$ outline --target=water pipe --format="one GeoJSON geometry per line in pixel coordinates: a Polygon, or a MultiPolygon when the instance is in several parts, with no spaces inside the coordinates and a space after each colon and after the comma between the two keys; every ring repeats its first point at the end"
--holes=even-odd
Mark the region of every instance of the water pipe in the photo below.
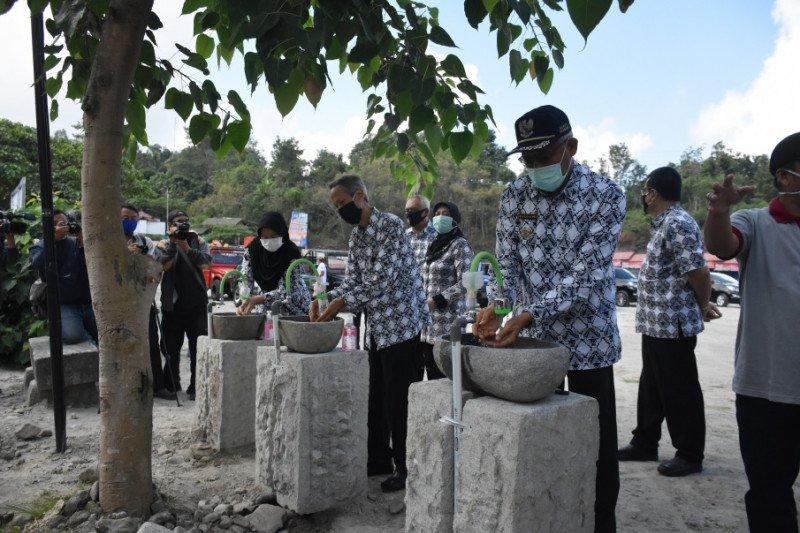
{"type": "MultiPolygon", "coordinates": [[[[500,265],[494,255],[486,251],[482,251],[475,255],[470,265],[469,274],[464,280],[464,284],[468,291],[467,298],[467,310],[476,307],[476,295],[477,291],[483,284],[482,277],[478,271],[479,265],[484,261],[488,262],[492,267],[495,275],[495,279],[501,295],[504,288],[504,277],[502,273],[500,265]],[[480,275],[480,281],[476,280],[480,275]]],[[[510,314],[512,309],[506,306],[504,299],[500,298],[495,300],[495,306],[494,313],[499,316],[504,316],[510,314]]]]}
{"type": "Polygon", "coordinates": [[[219,299],[222,299],[225,292],[224,287],[225,289],[225,284],[227,280],[230,276],[237,275],[241,277],[242,273],[237,267],[236,269],[232,269],[225,273],[220,282],[219,295],[219,299]]]}
{"type": "Polygon", "coordinates": [[[292,273],[295,267],[301,264],[305,264],[310,267],[315,276],[315,277],[319,278],[319,274],[317,270],[316,266],[313,262],[308,259],[304,258],[299,258],[292,261],[286,271],[284,279],[286,294],[289,295],[292,293],[291,286],[292,273]]]}

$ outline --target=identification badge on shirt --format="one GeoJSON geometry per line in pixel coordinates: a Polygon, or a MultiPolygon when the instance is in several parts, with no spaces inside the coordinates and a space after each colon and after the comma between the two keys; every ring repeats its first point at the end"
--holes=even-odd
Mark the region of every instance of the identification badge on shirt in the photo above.
{"type": "Polygon", "coordinates": [[[516,215],[519,225],[519,236],[524,240],[529,240],[533,237],[535,224],[538,217],[537,213],[520,213],[516,215]]]}

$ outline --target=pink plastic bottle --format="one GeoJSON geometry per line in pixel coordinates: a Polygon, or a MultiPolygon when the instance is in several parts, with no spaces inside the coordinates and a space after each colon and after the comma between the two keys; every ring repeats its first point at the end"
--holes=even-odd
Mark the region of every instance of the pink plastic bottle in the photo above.
{"type": "Polygon", "coordinates": [[[271,313],[268,313],[267,317],[264,323],[263,334],[263,340],[268,343],[271,343],[274,339],[274,326],[271,313]]]}
{"type": "Polygon", "coordinates": [[[351,317],[345,320],[345,325],[343,331],[342,338],[342,342],[341,346],[343,350],[347,351],[351,351],[356,349],[357,341],[357,328],[353,325],[351,317]]]}

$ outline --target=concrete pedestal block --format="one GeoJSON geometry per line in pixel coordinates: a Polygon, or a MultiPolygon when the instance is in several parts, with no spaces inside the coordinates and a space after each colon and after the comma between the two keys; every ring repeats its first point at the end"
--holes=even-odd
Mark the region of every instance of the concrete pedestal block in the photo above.
{"type": "Polygon", "coordinates": [[[264,340],[230,340],[210,339],[206,336],[201,336],[198,341],[196,376],[196,399],[197,411],[196,426],[200,435],[214,448],[224,452],[239,452],[252,449],[255,439],[256,352],[258,348],[264,346],[264,340]]]}
{"type": "MultiPolygon", "coordinates": [[[[452,417],[452,383],[449,378],[413,383],[409,390],[407,451],[408,474],[405,499],[406,505],[406,531],[440,533],[451,533],[453,524],[453,427],[440,421],[443,416],[452,417]]],[[[462,397],[464,401],[474,398],[476,394],[465,390],[462,397]]]]}
{"type": "Polygon", "coordinates": [[[274,348],[263,347],[258,350],[256,402],[256,482],[274,490],[279,504],[301,514],[313,513],[336,507],[366,496],[367,488],[367,416],[369,371],[367,353],[363,351],[336,351],[320,354],[281,353],[278,365],[274,348]]]}
{"type": "MultiPolygon", "coordinates": [[[[76,344],[63,344],[64,394],[66,404],[72,406],[97,405],[98,399],[97,383],[99,379],[99,355],[97,347],[88,341],[76,344]]],[[[29,338],[32,368],[37,387],[41,396],[52,403],[52,375],[49,336],[29,338]]]]}
{"type": "Polygon", "coordinates": [[[462,418],[469,427],[462,440],[462,454],[459,466],[460,485],[457,497],[457,510],[454,520],[454,531],[538,532],[547,531],[591,532],[594,528],[595,479],[599,437],[598,406],[594,399],[572,393],[566,396],[552,395],[533,404],[518,404],[490,397],[483,397],[466,401],[462,418]]]}

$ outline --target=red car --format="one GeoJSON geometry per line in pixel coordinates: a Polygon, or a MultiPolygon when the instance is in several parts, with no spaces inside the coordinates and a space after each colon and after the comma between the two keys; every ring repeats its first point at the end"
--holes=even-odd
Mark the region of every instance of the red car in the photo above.
{"type": "MultiPolygon", "coordinates": [[[[240,246],[234,246],[224,247],[212,246],[210,249],[212,260],[210,266],[203,270],[204,279],[206,286],[210,291],[210,296],[214,298],[218,298],[222,279],[230,270],[237,269],[241,265],[245,252],[245,248],[240,246]]],[[[230,275],[226,281],[224,289],[225,295],[232,298],[238,286],[239,281],[239,277],[235,275],[230,275]]]]}

